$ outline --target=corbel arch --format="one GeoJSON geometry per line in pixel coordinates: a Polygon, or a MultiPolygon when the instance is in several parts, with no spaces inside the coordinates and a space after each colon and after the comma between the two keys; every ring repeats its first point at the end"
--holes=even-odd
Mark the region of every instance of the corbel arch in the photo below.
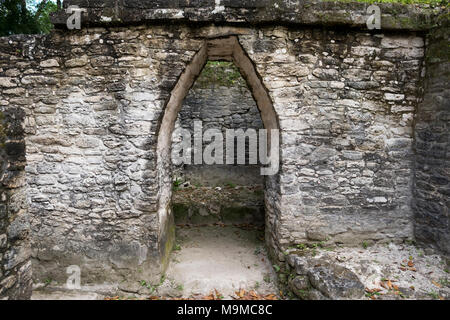
{"type": "MultiPolygon", "coordinates": [[[[174,224],[170,206],[172,193],[171,156],[171,139],[177,117],[182,105],[183,101],[208,60],[217,61],[233,61],[246,81],[259,110],[264,127],[269,133],[273,129],[279,129],[278,119],[268,92],[256,70],[254,65],[240,44],[236,36],[230,36],[205,40],[199,51],[194,56],[179,78],[165,107],[158,134],[157,145],[157,165],[159,186],[158,203],[158,215],[160,227],[160,251],[163,261],[168,254],[167,244],[172,242],[174,238],[174,224]]],[[[268,142],[270,149],[270,140],[268,142]]]]}

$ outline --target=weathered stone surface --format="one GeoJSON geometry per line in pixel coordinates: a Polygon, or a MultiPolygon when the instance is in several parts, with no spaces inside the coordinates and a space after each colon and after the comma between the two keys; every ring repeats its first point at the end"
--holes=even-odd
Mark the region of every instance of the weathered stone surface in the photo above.
{"type": "Polygon", "coordinates": [[[335,300],[344,298],[353,299],[361,298],[364,294],[364,286],[353,272],[346,268],[332,263],[317,261],[317,264],[308,271],[308,278],[312,286],[318,290],[327,297],[335,300]]]}
{"type": "Polygon", "coordinates": [[[302,254],[303,255],[290,254],[288,257],[288,263],[295,274],[289,282],[289,289],[301,299],[311,300],[334,299],[332,300],[343,299],[358,299],[364,296],[364,287],[356,274],[350,270],[325,257],[319,258],[315,258],[310,255],[302,254]]]}
{"type": "MultiPolygon", "coordinates": [[[[223,14],[211,0],[208,9],[199,11],[196,4],[182,12],[178,9],[166,10],[169,2],[153,3],[148,16],[154,24],[128,27],[90,28],[68,32],[59,29],[46,36],[14,36],[0,39],[0,98],[2,110],[13,114],[2,156],[9,161],[1,180],[7,191],[1,206],[0,239],[7,235],[2,254],[14,247],[26,246],[26,232],[22,227],[9,223],[26,213],[23,188],[27,183],[28,210],[37,280],[52,278],[65,282],[65,267],[77,263],[88,275],[84,281],[133,281],[159,275],[172,243],[158,210],[161,186],[172,177],[161,176],[157,168],[156,142],[165,106],[178,79],[207,39],[235,36],[253,63],[274,107],[281,135],[279,175],[266,180],[266,237],[274,256],[284,261],[283,250],[295,244],[319,241],[356,245],[364,241],[400,241],[414,239],[411,185],[415,187],[416,237],[448,249],[448,172],[446,168],[448,133],[447,62],[441,61],[440,49],[427,46],[428,87],[423,101],[419,106],[425,38],[412,32],[416,27],[392,23],[390,27],[399,30],[395,35],[362,31],[364,19],[358,22],[332,20],[330,24],[353,25],[355,29],[260,25],[225,26],[234,20],[229,15],[239,9],[233,2],[223,3],[223,14]],[[158,23],[159,19],[185,14],[188,20],[222,21],[224,26],[158,23]],[[414,127],[415,109],[418,116],[414,127]]],[[[255,2],[250,21],[264,22],[263,14],[270,20],[287,21],[277,10],[265,10],[255,2]]],[[[223,110],[221,117],[237,125],[246,122],[245,116],[223,110]]],[[[2,260],[2,266],[11,265],[14,273],[28,272],[26,258],[16,264],[2,260]]],[[[323,21],[299,11],[293,18],[303,24],[323,21]]],[[[94,24],[98,15],[105,15],[106,4],[90,10],[94,24]]],[[[128,11],[122,22],[141,21],[134,11],[128,11]]],[[[321,13],[331,10],[334,3],[321,3],[321,13]]],[[[332,296],[334,288],[324,287],[321,292],[332,296]]],[[[367,5],[360,3],[355,10],[363,12],[367,5]]],[[[410,9],[392,4],[406,14],[410,9]]],[[[133,9],[143,2],[128,2],[133,9]]],[[[2,279],[11,276],[2,270],[2,279]]]]}
{"type": "Polygon", "coordinates": [[[292,290],[298,294],[302,291],[305,290],[305,291],[310,289],[310,284],[309,280],[307,276],[297,276],[290,280],[289,285],[291,289],[292,290]]]}
{"type": "Polygon", "coordinates": [[[0,158],[1,162],[0,173],[0,300],[7,299],[29,299],[31,295],[31,270],[30,226],[28,222],[25,181],[24,176],[25,151],[24,144],[24,133],[22,127],[24,113],[22,109],[17,107],[9,107],[1,106],[0,111],[0,158]]]}
{"type": "MultiPolygon", "coordinates": [[[[0,66],[5,69],[21,69],[18,79],[35,104],[23,105],[26,110],[27,178],[34,252],[37,258],[48,248],[58,247],[52,258],[86,249],[94,259],[110,264],[106,253],[120,241],[137,241],[141,246],[150,243],[148,257],[158,257],[157,244],[148,239],[158,239],[159,225],[156,210],[159,186],[155,153],[156,132],[164,104],[177,79],[195,52],[185,50],[184,44],[189,41],[192,49],[198,50],[202,43],[194,41],[206,33],[215,35],[237,33],[241,44],[249,55],[268,90],[279,118],[281,133],[281,161],[280,182],[266,198],[266,227],[273,242],[269,245],[279,252],[291,244],[322,239],[356,245],[364,240],[409,239],[413,237],[410,201],[410,187],[413,163],[411,144],[412,113],[418,97],[420,63],[408,64],[417,60],[404,53],[402,59],[384,54],[397,48],[384,48],[377,53],[361,57],[353,54],[349,48],[379,45],[385,36],[353,32],[278,27],[227,29],[152,26],[109,29],[88,29],[70,33],[68,40],[63,40],[64,31],[57,31],[46,37],[11,37],[4,48],[31,46],[33,50],[12,65],[8,54],[0,66]],[[47,61],[56,57],[60,67],[45,68],[56,81],[45,80],[36,73],[32,77],[24,71],[34,68],[38,70],[40,61],[47,61]],[[376,80],[384,85],[378,89],[353,87],[346,85],[360,78],[370,80],[373,72],[384,71],[376,80]],[[139,50],[118,52],[113,49],[116,44],[139,46],[139,50]],[[406,96],[402,101],[385,100],[385,93],[394,93],[406,96]],[[386,117],[391,102],[406,108],[386,117]],[[104,46],[101,56],[88,51],[93,44],[104,46]],[[52,54],[46,51],[51,44],[52,54]]],[[[221,117],[237,125],[250,121],[235,111],[221,108],[221,117]]],[[[398,48],[414,44],[417,37],[406,33],[398,43],[398,48]]],[[[2,92],[2,99],[15,105],[14,96],[2,92]]],[[[205,109],[204,117],[211,117],[211,110],[205,109]]],[[[45,277],[37,271],[36,278],[45,277]]]]}
{"type": "MultiPolygon", "coordinates": [[[[286,1],[258,0],[243,1],[239,0],[204,0],[200,1],[174,0],[153,1],[145,0],[129,0],[125,1],[115,0],[106,1],[66,0],[63,6],[77,5],[88,10],[83,15],[83,25],[95,26],[118,25],[166,20],[189,22],[209,22],[250,23],[254,24],[269,23],[279,24],[284,23],[304,25],[316,25],[320,24],[331,26],[361,27],[366,28],[366,22],[369,16],[367,9],[370,4],[358,2],[334,2],[311,0],[286,1]]],[[[396,3],[379,3],[381,10],[381,27],[385,30],[422,30],[432,27],[441,8],[430,8],[425,6],[409,5],[404,5],[396,3]]],[[[53,15],[52,21],[56,26],[65,28],[67,18],[69,14],[62,10],[53,15]]]]}
{"type": "Polygon", "coordinates": [[[424,94],[422,102],[418,105],[414,135],[415,139],[414,144],[416,155],[414,185],[415,235],[419,242],[437,249],[450,257],[450,213],[449,209],[450,181],[449,175],[450,161],[450,86],[450,57],[445,47],[450,43],[450,28],[448,22],[431,32],[428,38],[429,46],[426,53],[426,66],[427,74],[424,81],[424,94]]]}

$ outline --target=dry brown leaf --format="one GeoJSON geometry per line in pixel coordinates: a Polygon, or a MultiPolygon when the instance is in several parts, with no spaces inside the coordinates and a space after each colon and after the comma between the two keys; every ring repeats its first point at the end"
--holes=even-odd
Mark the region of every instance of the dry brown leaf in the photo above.
{"type": "Polygon", "coordinates": [[[392,285],[391,280],[388,280],[387,283],[387,285],[390,291],[392,289],[392,285]]]}
{"type": "Polygon", "coordinates": [[[430,281],[436,286],[440,288],[441,288],[441,285],[435,281],[434,280],[430,281]]]}
{"type": "Polygon", "coordinates": [[[214,296],[211,292],[211,294],[207,296],[206,295],[204,299],[207,300],[215,300],[214,296]]]}
{"type": "Polygon", "coordinates": [[[369,293],[374,293],[382,291],[382,289],[378,288],[369,289],[367,288],[364,290],[369,293]]]}
{"type": "Polygon", "coordinates": [[[217,290],[218,289],[214,289],[215,294],[216,298],[220,300],[222,296],[217,290]]]}

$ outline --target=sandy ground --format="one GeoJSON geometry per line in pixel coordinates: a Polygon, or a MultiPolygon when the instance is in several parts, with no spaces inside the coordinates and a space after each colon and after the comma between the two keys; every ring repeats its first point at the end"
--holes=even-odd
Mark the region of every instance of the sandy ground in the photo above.
{"type": "Polygon", "coordinates": [[[275,284],[276,275],[265,252],[262,236],[262,232],[254,230],[243,230],[232,226],[218,227],[205,226],[207,227],[177,228],[177,244],[176,249],[172,255],[169,267],[166,274],[166,280],[157,290],[158,294],[163,295],[189,297],[199,295],[207,295],[216,290],[226,299],[232,298],[239,289],[253,290],[260,294],[276,294],[278,291],[275,284]]]}

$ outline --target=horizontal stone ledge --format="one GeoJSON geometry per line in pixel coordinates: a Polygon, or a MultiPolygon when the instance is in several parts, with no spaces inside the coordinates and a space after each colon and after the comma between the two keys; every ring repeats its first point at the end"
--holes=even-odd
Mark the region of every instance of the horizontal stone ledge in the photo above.
{"type": "MultiPolygon", "coordinates": [[[[368,30],[366,23],[369,16],[367,9],[371,3],[339,1],[295,0],[160,0],[153,1],[135,0],[110,0],[106,1],[84,0],[66,0],[64,4],[64,9],[52,14],[52,21],[57,28],[67,28],[66,23],[70,14],[65,11],[68,6],[76,5],[87,10],[81,15],[81,27],[110,26],[120,26],[165,21],[175,22],[237,24],[246,25],[271,24],[313,25],[334,27],[348,27],[368,30]]],[[[381,14],[381,30],[397,30],[424,31],[433,27],[436,23],[438,17],[449,10],[439,7],[434,8],[418,5],[407,5],[396,3],[379,3],[381,14]]]]}

